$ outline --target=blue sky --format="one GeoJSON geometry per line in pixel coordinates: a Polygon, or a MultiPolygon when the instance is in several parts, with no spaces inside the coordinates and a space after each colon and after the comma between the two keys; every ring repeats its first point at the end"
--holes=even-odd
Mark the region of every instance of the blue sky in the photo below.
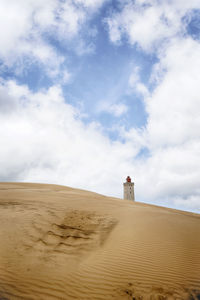
{"type": "MultiPolygon", "coordinates": [[[[69,41],[58,40],[54,34],[45,33],[45,39],[60,55],[64,56],[65,61],[62,65],[62,70],[69,70],[72,78],[61,86],[68,103],[79,107],[81,102],[83,111],[90,115],[87,121],[97,120],[105,126],[111,128],[113,121],[130,128],[133,126],[140,127],[146,123],[146,115],[144,106],[140,95],[132,92],[129,86],[129,78],[134,67],[141,66],[140,75],[143,82],[147,85],[150,76],[152,67],[156,61],[156,55],[143,53],[135,47],[133,47],[126,42],[115,45],[110,42],[108,32],[108,27],[106,24],[106,19],[111,9],[116,9],[117,5],[108,1],[95,14],[91,20],[80,29],[79,36],[75,36],[69,41]],[[116,118],[116,116],[101,108],[102,102],[114,104],[127,105],[129,109],[123,118],[116,118]],[[82,49],[83,42],[86,50],[82,49]],[[81,52],[86,51],[86,54],[81,52]]],[[[13,78],[17,77],[19,84],[27,84],[31,90],[36,91],[41,88],[47,88],[54,84],[57,84],[57,78],[49,78],[43,67],[36,62],[31,64],[26,71],[18,76],[15,73],[13,78]]],[[[13,76],[13,71],[9,75],[13,76]]],[[[112,132],[110,137],[113,138],[112,132]]]]}
{"type": "Polygon", "coordinates": [[[44,182],[61,184],[91,190],[107,195],[122,197],[122,184],[128,174],[135,182],[137,200],[149,203],[198,212],[200,207],[200,190],[199,186],[200,168],[199,150],[200,142],[200,119],[199,115],[200,103],[200,88],[198,83],[200,62],[200,1],[193,0],[188,3],[182,1],[134,0],[64,0],[33,0],[0,0],[0,118],[1,124],[0,181],[44,182]]]}

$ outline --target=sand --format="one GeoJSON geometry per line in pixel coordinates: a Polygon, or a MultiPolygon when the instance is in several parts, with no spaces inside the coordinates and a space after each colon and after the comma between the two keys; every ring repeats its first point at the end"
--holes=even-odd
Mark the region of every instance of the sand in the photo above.
{"type": "Polygon", "coordinates": [[[184,299],[200,299],[200,215],[145,204],[107,197],[91,192],[55,185],[15,183],[0,183],[0,300],[31,299],[52,299],[111,300],[118,299],[145,300],[184,299]]]}

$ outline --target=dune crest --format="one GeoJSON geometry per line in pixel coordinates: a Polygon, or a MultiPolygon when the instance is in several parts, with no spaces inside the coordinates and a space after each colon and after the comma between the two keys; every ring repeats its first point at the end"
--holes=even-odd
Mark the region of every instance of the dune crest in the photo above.
{"type": "Polygon", "coordinates": [[[56,299],[69,300],[73,299],[88,300],[173,300],[177,299],[196,300],[200,299],[200,215],[134,202],[107,197],[94,193],[56,185],[20,183],[0,183],[0,296],[0,300],[31,299],[51,300],[56,299]]]}

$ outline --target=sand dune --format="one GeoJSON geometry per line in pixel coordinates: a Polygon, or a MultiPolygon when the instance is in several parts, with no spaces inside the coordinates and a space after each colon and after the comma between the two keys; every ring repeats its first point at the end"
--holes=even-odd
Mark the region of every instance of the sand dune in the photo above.
{"type": "Polygon", "coordinates": [[[15,183],[0,183],[0,300],[31,299],[50,299],[111,300],[120,299],[141,300],[200,299],[200,215],[107,197],[95,193],[54,185],[15,183]]]}

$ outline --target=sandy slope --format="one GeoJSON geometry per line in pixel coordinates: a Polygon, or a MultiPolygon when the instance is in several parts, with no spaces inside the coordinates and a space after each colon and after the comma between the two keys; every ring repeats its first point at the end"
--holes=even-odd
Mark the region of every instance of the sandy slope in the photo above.
{"type": "Polygon", "coordinates": [[[173,210],[106,197],[93,193],[60,186],[52,185],[13,183],[0,183],[0,299],[75,299],[88,300],[103,299],[107,300],[118,299],[200,299],[200,215],[173,210]]]}

